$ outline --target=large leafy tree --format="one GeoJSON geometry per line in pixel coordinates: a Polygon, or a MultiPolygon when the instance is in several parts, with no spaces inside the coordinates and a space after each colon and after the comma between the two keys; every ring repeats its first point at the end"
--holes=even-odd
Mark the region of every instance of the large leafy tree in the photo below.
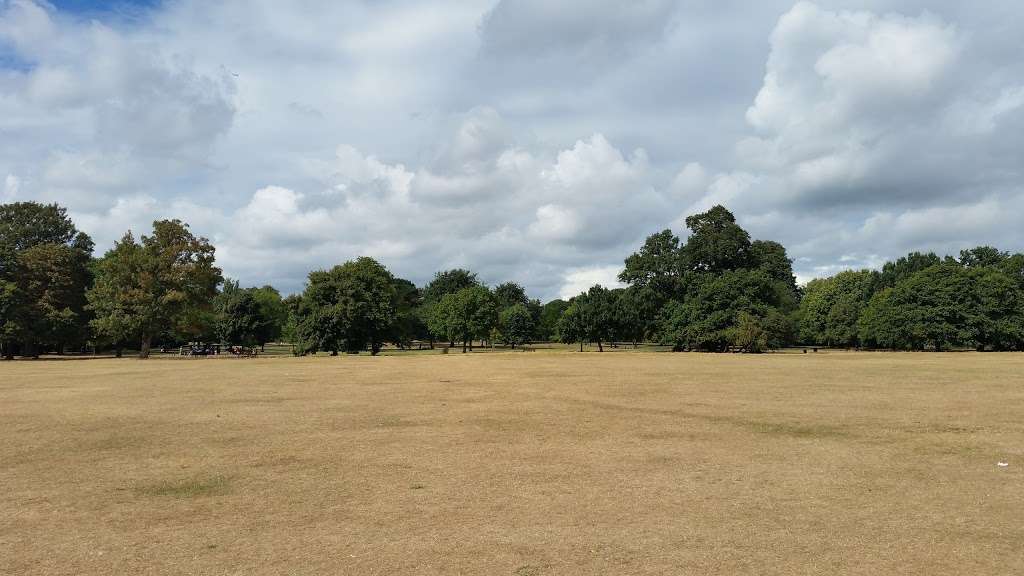
{"type": "Polygon", "coordinates": [[[514,348],[529,341],[535,330],[534,318],[528,307],[520,303],[505,308],[500,312],[499,321],[499,328],[503,340],[514,348]]]}
{"type": "Polygon", "coordinates": [[[858,321],[862,312],[874,292],[876,281],[875,275],[867,270],[859,271],[844,271],[830,278],[812,280],[805,288],[798,315],[800,335],[805,342],[820,345],[848,347],[855,347],[860,345],[858,321]]]}
{"type": "Polygon", "coordinates": [[[540,312],[538,324],[537,335],[540,340],[556,340],[558,337],[558,323],[564,311],[570,305],[567,301],[560,299],[555,299],[543,305],[540,312]]]}
{"type": "Polygon", "coordinates": [[[582,353],[584,344],[588,339],[587,321],[584,308],[578,298],[574,298],[569,301],[567,306],[563,311],[557,324],[557,336],[559,341],[566,344],[574,344],[578,343],[582,353]]]}
{"type": "Polygon", "coordinates": [[[38,355],[41,346],[53,346],[61,353],[66,344],[84,342],[87,337],[88,315],[85,310],[85,292],[91,282],[90,265],[93,243],[89,236],[77,230],[64,208],[54,204],[43,205],[34,201],[0,205],[0,264],[4,269],[0,274],[0,341],[5,357],[12,356],[15,342],[20,343],[24,354],[38,355]]]}
{"type": "MultiPolygon", "coordinates": [[[[419,315],[423,323],[428,327],[430,334],[438,338],[446,338],[446,331],[442,323],[437,319],[444,316],[436,309],[444,297],[464,289],[481,285],[476,274],[466,269],[456,268],[435,273],[434,277],[423,289],[421,295],[422,301],[419,311],[419,315]]],[[[454,338],[449,338],[450,346],[454,346],[454,338]]]]}
{"type": "MultiPolygon", "coordinates": [[[[768,333],[765,338],[766,345],[777,346],[787,339],[789,329],[780,309],[784,303],[778,301],[777,284],[765,272],[758,270],[738,270],[715,274],[702,275],[697,281],[686,301],[671,301],[662,312],[659,330],[662,343],[671,345],[678,350],[682,349],[719,352],[727,350],[731,346],[743,347],[745,343],[739,337],[737,330],[743,313],[755,318],[768,333]]],[[[748,317],[745,322],[749,326],[751,321],[748,317]]]]}
{"type": "Polygon", "coordinates": [[[514,282],[506,282],[496,286],[493,291],[493,294],[496,305],[501,309],[503,309],[518,305],[528,306],[530,301],[523,286],[514,282]]]}
{"type": "Polygon", "coordinates": [[[148,358],[153,338],[168,331],[184,335],[199,329],[194,321],[203,312],[212,312],[218,285],[222,282],[221,270],[214,265],[215,248],[207,239],[193,235],[186,224],[178,220],[154,221],[152,234],[136,241],[129,231],[97,264],[95,284],[87,294],[88,306],[94,314],[93,327],[99,335],[112,342],[140,341],[140,358],[148,358]]]}
{"type": "Polygon", "coordinates": [[[478,285],[464,288],[454,293],[445,295],[438,304],[434,313],[432,329],[451,341],[462,341],[463,352],[472,347],[473,339],[485,339],[497,324],[499,311],[492,294],[487,288],[478,285]]]}
{"type": "Polygon", "coordinates": [[[409,347],[414,339],[425,339],[429,337],[424,319],[419,312],[422,301],[421,291],[410,281],[396,277],[393,281],[396,297],[396,314],[389,339],[401,348],[409,347]]]}
{"type": "Polygon", "coordinates": [[[619,275],[619,280],[640,288],[648,288],[663,301],[670,299],[678,292],[681,277],[682,265],[679,238],[673,234],[671,230],[667,229],[648,237],[638,252],[625,259],[625,268],[619,275]]]}
{"type": "Polygon", "coordinates": [[[657,317],[661,304],[659,296],[653,287],[633,285],[625,289],[616,290],[615,312],[616,316],[616,333],[619,338],[633,343],[635,347],[641,342],[654,335],[656,328],[657,317]]]}
{"type": "Polygon", "coordinates": [[[734,215],[724,207],[718,205],[703,213],[692,215],[686,218],[685,222],[691,233],[682,249],[683,262],[686,269],[697,272],[718,273],[752,267],[755,261],[749,234],[736,223],[734,215]]]}
{"type": "Polygon", "coordinates": [[[356,353],[369,346],[372,354],[376,355],[391,334],[396,317],[397,294],[393,275],[382,265],[369,257],[361,257],[325,271],[317,271],[310,274],[308,283],[300,301],[299,310],[298,334],[301,350],[314,352],[324,350],[336,354],[340,350],[356,353]]]}

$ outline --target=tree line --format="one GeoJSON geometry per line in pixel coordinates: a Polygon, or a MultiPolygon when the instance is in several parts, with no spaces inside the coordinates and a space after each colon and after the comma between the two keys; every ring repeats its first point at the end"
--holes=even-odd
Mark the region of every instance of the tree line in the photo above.
{"type": "Polygon", "coordinates": [[[777,242],[753,239],[721,205],[686,219],[686,241],[667,229],[650,236],[638,251],[627,258],[619,278],[626,288],[593,287],[566,301],[558,299],[542,304],[513,281],[488,288],[471,270],[441,270],[423,287],[396,276],[373,258],[361,257],[309,275],[303,292],[283,298],[272,286],[243,288],[215,266],[215,247],[179,220],[154,221],[152,231],[137,238],[129,231],[98,259],[90,236],[77,229],[62,206],[25,202],[0,205],[0,350],[5,359],[49,352],[134,348],[145,358],[153,347],[199,341],[254,346],[281,340],[291,343],[296,354],[379,352],[386,344],[402,348],[442,345],[470,350],[475,345],[521,346],[529,342],[555,340],[574,345],[595,344],[601,352],[608,343],[657,342],[677,350],[758,352],[796,344],[910,350],[965,348],[992,350],[1024,350],[1024,256],[986,247],[963,250],[957,258],[915,252],[875,270],[846,271],[798,286],[785,248],[777,242]]]}

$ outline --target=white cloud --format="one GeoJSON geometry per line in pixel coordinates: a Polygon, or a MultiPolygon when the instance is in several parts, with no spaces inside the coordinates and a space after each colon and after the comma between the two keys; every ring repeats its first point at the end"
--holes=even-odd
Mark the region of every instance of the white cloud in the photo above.
{"type": "Polygon", "coordinates": [[[600,285],[606,288],[617,288],[625,286],[616,277],[621,270],[620,266],[602,266],[600,267],[588,267],[569,270],[566,274],[564,281],[559,292],[559,298],[566,299],[579,295],[595,285],[600,285]]]}
{"type": "Polygon", "coordinates": [[[36,1],[0,2],[0,174],[8,174],[0,199],[60,201],[103,250],[128,228],[146,232],[154,218],[179,217],[216,242],[219,264],[246,283],[273,283],[288,291],[299,289],[308,271],[363,254],[378,257],[399,274],[423,283],[439,268],[472,267],[488,282],[519,280],[542,299],[614,278],[623,259],[650,233],[671,225],[683,236],[682,217],[724,202],[757,237],[784,241],[802,275],[872,263],[910,249],[954,249],[956,244],[990,241],[1008,249],[1024,249],[1024,240],[1008,217],[1020,213],[1024,188],[1019,159],[1024,140],[1022,8],[1010,0],[974,5],[949,1],[872,0],[856,10],[838,9],[838,0],[810,2],[515,2],[480,0],[304,3],[183,0],[155,5],[127,19],[99,12],[86,17],[36,1]]]}

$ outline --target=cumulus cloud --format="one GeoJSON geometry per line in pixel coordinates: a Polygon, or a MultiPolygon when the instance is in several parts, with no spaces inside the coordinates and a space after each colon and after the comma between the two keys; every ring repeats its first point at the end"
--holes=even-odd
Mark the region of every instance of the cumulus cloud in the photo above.
{"type": "Polygon", "coordinates": [[[1019,161],[1024,135],[1024,44],[1019,3],[996,0],[981,6],[930,0],[866,0],[856,7],[840,0],[739,2],[517,2],[481,0],[304,3],[180,0],[137,11],[130,19],[95,11],[85,15],[33,0],[0,0],[0,174],[7,174],[0,199],[59,201],[104,249],[128,229],[145,233],[154,218],[179,217],[215,242],[226,273],[248,284],[272,283],[287,291],[300,290],[307,272],[363,254],[377,257],[397,273],[421,283],[443,267],[472,267],[486,282],[520,281],[537,297],[570,296],[594,283],[613,285],[623,259],[651,233],[669,226],[685,236],[684,216],[721,202],[757,237],[783,241],[801,278],[879,262],[911,249],[951,251],[984,241],[1019,250],[1024,242],[1012,218],[1024,207],[1024,182],[1019,161]]]}

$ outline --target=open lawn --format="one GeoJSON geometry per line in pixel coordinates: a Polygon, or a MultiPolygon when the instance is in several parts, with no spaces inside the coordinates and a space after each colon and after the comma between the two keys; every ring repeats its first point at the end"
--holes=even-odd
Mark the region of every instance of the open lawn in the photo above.
{"type": "Polygon", "coordinates": [[[555,574],[1024,574],[1024,355],[843,353],[748,355],[558,352],[249,359],[68,360],[0,363],[0,574],[355,574],[473,574],[527,576],[555,574]]]}

